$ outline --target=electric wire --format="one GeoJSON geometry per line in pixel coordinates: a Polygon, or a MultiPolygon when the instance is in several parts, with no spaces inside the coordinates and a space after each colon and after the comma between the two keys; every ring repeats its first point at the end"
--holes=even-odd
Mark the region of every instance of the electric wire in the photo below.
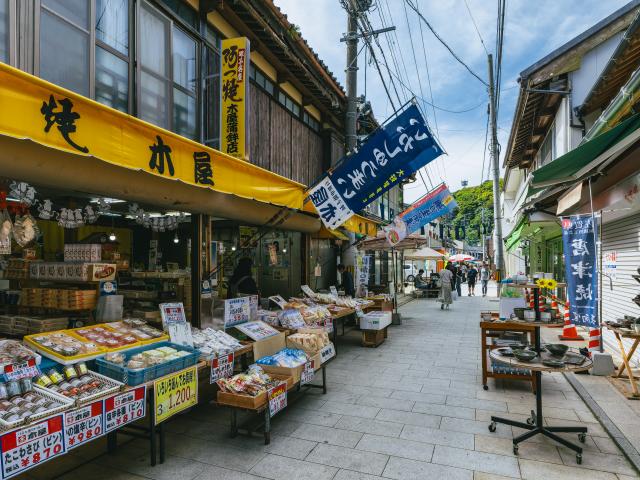
{"type": "Polygon", "coordinates": [[[483,79],[470,68],[453,50],[440,36],[426,19],[413,4],[410,0],[404,0],[418,15],[418,17],[422,20],[432,33],[438,40],[461,65],[473,76],[486,86],[488,86],[487,82],[483,79]]]}
{"type": "Polygon", "coordinates": [[[464,0],[465,5],[470,17],[475,29],[483,48],[484,48],[486,54],[489,55],[489,53],[487,49],[484,41],[480,32],[477,24],[472,13],[467,0],[464,0]]]}

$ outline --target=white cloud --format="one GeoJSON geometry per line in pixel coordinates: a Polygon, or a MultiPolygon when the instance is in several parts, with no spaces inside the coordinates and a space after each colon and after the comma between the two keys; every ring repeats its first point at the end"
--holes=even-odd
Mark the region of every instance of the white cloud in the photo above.
{"type": "MultiPolygon", "coordinates": [[[[517,78],[521,71],[625,4],[626,0],[562,0],[508,0],[507,5],[504,40],[502,90],[498,137],[505,150],[518,92],[517,78]]],[[[397,32],[378,36],[391,68],[395,70],[388,41],[396,45],[395,55],[402,78],[406,66],[408,81],[413,91],[420,95],[420,88],[411,47],[412,38],[424,97],[430,98],[424,59],[426,53],[435,105],[452,110],[462,110],[478,105],[486,98],[486,88],[463,68],[422,24],[425,49],[420,34],[420,21],[408,7],[409,27],[405,15],[404,0],[375,0],[376,9],[368,14],[374,28],[382,28],[381,15],[389,25],[392,17],[397,32]]],[[[463,179],[475,185],[481,181],[486,107],[482,106],[464,114],[453,114],[436,110],[439,137],[448,154],[430,165],[428,169],[434,184],[439,183],[441,175],[454,191],[463,179]]],[[[346,14],[341,8],[338,0],[274,0],[291,21],[300,26],[303,36],[344,86],[346,55],[345,44],[339,41],[346,30],[346,14]]],[[[413,0],[433,27],[470,68],[484,79],[488,76],[486,54],[476,32],[463,0],[413,0]]],[[[359,93],[364,93],[364,79],[366,70],[366,92],[377,118],[382,121],[393,112],[374,66],[364,64],[364,52],[359,58],[359,93]]],[[[496,3],[483,0],[467,0],[486,46],[491,53],[495,49],[496,3]]],[[[414,200],[426,192],[419,178],[417,182],[406,189],[407,200],[414,200]]],[[[432,108],[425,108],[428,120],[435,130],[432,108]]]]}

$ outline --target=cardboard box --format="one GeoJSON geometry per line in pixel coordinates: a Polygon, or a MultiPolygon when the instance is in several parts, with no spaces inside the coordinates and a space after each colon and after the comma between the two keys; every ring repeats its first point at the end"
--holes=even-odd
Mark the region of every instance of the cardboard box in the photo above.
{"type": "MultiPolygon", "coordinates": [[[[272,355],[286,347],[286,337],[284,331],[278,334],[256,342],[253,344],[254,358],[256,361],[264,357],[272,355]]],[[[259,365],[266,373],[275,375],[290,376],[295,384],[299,382],[302,372],[304,368],[304,364],[294,367],[282,367],[263,365],[259,365]]],[[[321,364],[319,353],[313,355],[311,360],[316,359],[314,367],[321,364]]]]}
{"type": "MultiPolygon", "coordinates": [[[[263,408],[267,405],[267,391],[264,392],[254,397],[248,395],[244,395],[218,391],[217,394],[217,401],[219,404],[241,408],[256,410],[263,408]]],[[[289,390],[293,387],[294,383],[290,376],[273,374],[272,377],[279,380],[286,381],[287,385],[287,390],[289,390]]]]}
{"type": "Polygon", "coordinates": [[[392,320],[392,313],[388,311],[373,311],[363,315],[360,319],[360,328],[363,330],[381,330],[390,325],[392,320]]]}
{"type": "Polygon", "coordinates": [[[116,275],[116,264],[110,263],[91,263],[86,265],[86,279],[89,281],[105,281],[114,280],[116,275]]]}

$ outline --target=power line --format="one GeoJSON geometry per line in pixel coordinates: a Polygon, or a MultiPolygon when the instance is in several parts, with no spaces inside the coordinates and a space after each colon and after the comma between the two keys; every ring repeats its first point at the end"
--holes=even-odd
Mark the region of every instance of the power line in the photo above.
{"type": "Polygon", "coordinates": [[[419,17],[426,25],[433,34],[439,41],[459,63],[473,76],[486,86],[488,86],[487,82],[484,80],[469,67],[452,49],[438,34],[427,20],[411,2],[410,0],[405,0],[406,3],[417,13],[419,17]]]}
{"type": "Polygon", "coordinates": [[[484,176],[485,166],[487,147],[487,143],[489,127],[489,116],[487,112],[487,118],[485,130],[485,139],[483,153],[483,160],[481,174],[481,185],[484,181],[484,176]]]}
{"type": "Polygon", "coordinates": [[[479,29],[473,16],[467,0],[464,0],[465,5],[475,29],[477,34],[484,49],[486,54],[489,55],[489,53],[487,49],[483,39],[480,33],[479,29]]]}

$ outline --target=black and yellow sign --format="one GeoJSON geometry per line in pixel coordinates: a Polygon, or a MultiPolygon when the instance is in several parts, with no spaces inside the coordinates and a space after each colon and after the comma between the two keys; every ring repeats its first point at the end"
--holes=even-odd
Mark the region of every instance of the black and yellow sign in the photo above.
{"type": "Polygon", "coordinates": [[[155,424],[157,425],[179,412],[196,405],[198,400],[198,383],[197,366],[189,368],[161,378],[154,381],[154,389],[155,407],[154,416],[155,424]]]}
{"type": "Polygon", "coordinates": [[[228,154],[241,159],[248,159],[249,131],[247,123],[249,103],[248,70],[250,63],[250,41],[245,37],[234,38],[222,40],[221,95],[221,150],[228,154]]]}

